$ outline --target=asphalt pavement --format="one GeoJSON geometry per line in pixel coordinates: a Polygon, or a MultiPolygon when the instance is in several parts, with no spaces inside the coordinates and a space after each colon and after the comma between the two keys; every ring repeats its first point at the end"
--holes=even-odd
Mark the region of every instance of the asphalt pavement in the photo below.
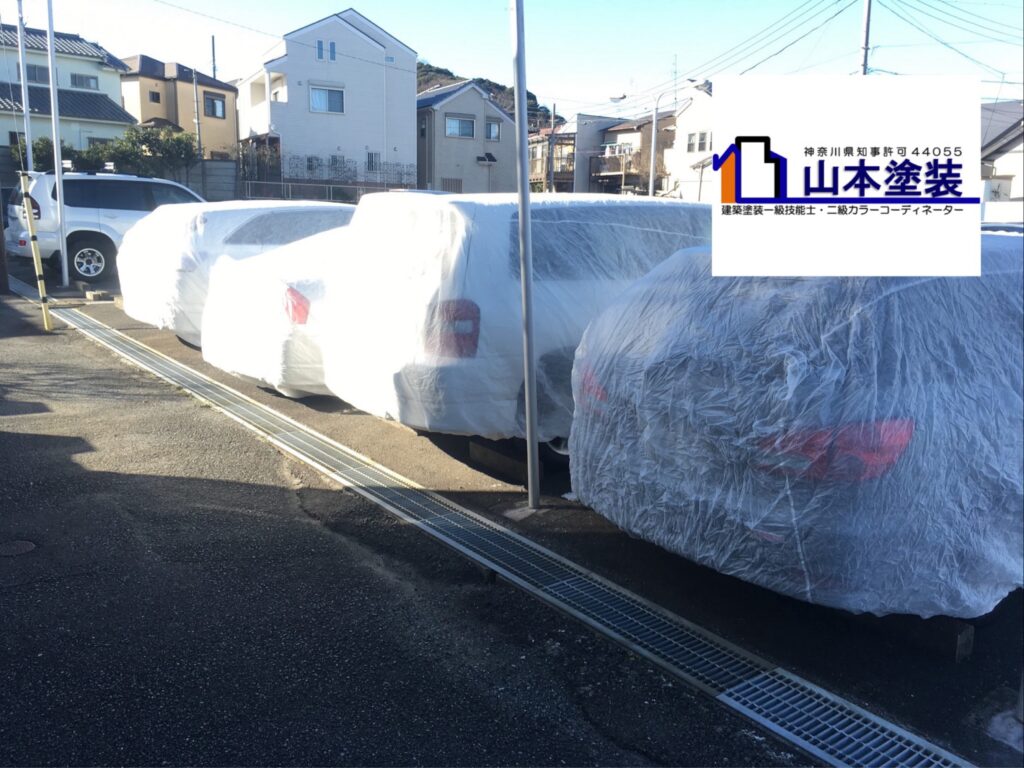
{"type": "Polygon", "coordinates": [[[119,360],[71,330],[42,333],[37,310],[16,298],[0,297],[0,450],[5,466],[0,484],[0,614],[3,618],[0,699],[0,763],[12,765],[76,764],[317,765],[792,765],[807,762],[787,747],[633,655],[502,583],[491,583],[469,562],[291,459],[211,408],[119,360]]]}
{"type": "MultiPolygon", "coordinates": [[[[651,666],[503,584],[489,584],[466,561],[270,447],[225,417],[129,366],[69,330],[41,337],[29,305],[11,299],[0,316],[0,445],[9,466],[22,462],[33,484],[0,480],[4,510],[0,542],[26,538],[40,546],[26,555],[0,559],[0,615],[18,617],[4,653],[46,659],[0,692],[0,762],[298,764],[568,764],[803,765],[808,759],[651,666]],[[31,749],[39,733],[54,734],[41,759],[31,749]],[[19,574],[33,558],[44,562],[38,573],[19,574]],[[77,704],[62,715],[52,708],[67,699],[77,704]],[[38,528],[62,534],[50,543],[38,528]]],[[[594,513],[560,497],[569,487],[566,473],[547,473],[543,512],[523,517],[523,486],[501,466],[476,464],[467,439],[422,435],[368,416],[331,397],[292,401],[246,385],[210,367],[171,334],[138,324],[107,303],[82,307],[88,314],[277,410],[759,654],[981,765],[1022,765],[1022,755],[985,734],[990,719],[1016,702],[1024,639],[1021,591],[970,628],[974,654],[958,663],[954,655],[963,624],[899,617],[861,617],[802,603],[715,573],[623,534],[594,513]]],[[[514,456],[515,447],[490,445],[486,450],[514,456]]]]}

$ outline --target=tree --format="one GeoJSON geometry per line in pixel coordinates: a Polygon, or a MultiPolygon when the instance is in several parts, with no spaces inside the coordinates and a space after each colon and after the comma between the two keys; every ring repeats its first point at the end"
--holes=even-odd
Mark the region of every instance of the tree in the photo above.
{"type": "MultiPolygon", "coordinates": [[[[48,137],[39,137],[32,142],[34,170],[44,172],[54,170],[54,156],[52,140],[48,137]]],[[[11,153],[17,168],[27,168],[27,153],[24,141],[19,139],[18,145],[11,145],[11,153]]],[[[62,160],[74,162],[79,153],[61,140],[62,160]]]]}

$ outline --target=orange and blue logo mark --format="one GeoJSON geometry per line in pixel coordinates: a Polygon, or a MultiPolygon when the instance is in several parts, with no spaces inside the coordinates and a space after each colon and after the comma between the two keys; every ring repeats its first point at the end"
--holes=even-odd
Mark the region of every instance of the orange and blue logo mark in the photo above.
{"type": "Polygon", "coordinates": [[[875,202],[895,204],[936,203],[980,204],[980,198],[961,196],[963,163],[956,162],[960,148],[947,148],[949,153],[937,152],[925,147],[922,163],[914,161],[923,157],[920,149],[899,148],[902,152],[882,151],[876,147],[853,153],[849,147],[837,163],[828,159],[829,153],[826,148],[805,147],[805,156],[817,158],[803,169],[803,195],[788,195],[789,159],[771,150],[771,139],[767,136],[738,136],[724,152],[713,156],[713,170],[720,172],[722,204],[819,204],[826,205],[875,202]]]}

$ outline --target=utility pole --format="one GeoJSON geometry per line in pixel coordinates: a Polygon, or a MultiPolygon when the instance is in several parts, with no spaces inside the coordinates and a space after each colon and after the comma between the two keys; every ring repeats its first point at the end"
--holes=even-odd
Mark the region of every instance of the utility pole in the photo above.
{"type": "Polygon", "coordinates": [[[557,105],[553,104],[551,113],[550,130],[548,145],[549,167],[549,176],[550,192],[556,192],[555,181],[555,161],[554,157],[555,147],[555,122],[557,105]]]}
{"type": "Polygon", "coordinates": [[[21,89],[24,121],[24,133],[26,149],[27,171],[34,171],[33,163],[32,140],[30,108],[30,98],[27,77],[27,67],[24,41],[25,35],[25,28],[23,16],[23,5],[22,0],[18,0],[18,44],[20,63],[21,89]]]}
{"type": "Polygon", "coordinates": [[[204,158],[201,134],[201,124],[199,108],[199,100],[197,76],[197,71],[193,68],[192,75],[194,98],[195,123],[199,161],[201,172],[201,181],[202,197],[205,199],[207,195],[206,170],[204,158]]]}
{"type": "Polygon", "coordinates": [[[869,38],[871,10],[871,0],[865,0],[864,11],[862,57],[861,75],[868,75],[869,38]]]}
{"type": "MultiPolygon", "coordinates": [[[[48,14],[48,57],[50,84],[51,119],[53,138],[53,154],[59,228],[59,242],[61,257],[61,266],[62,286],[66,288],[69,284],[68,255],[65,210],[64,205],[63,173],[59,111],[58,86],[52,0],[47,0],[48,14]]],[[[27,215],[32,216],[31,208],[25,205],[27,215]]]]}
{"type": "Polygon", "coordinates": [[[213,79],[216,79],[217,72],[216,57],[215,36],[211,35],[211,52],[212,74],[213,79]]]}

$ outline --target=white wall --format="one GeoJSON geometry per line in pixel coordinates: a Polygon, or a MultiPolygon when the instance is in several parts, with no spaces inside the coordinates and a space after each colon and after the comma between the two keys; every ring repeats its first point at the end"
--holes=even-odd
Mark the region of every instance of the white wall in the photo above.
{"type": "Polygon", "coordinates": [[[1001,186],[1004,194],[1009,194],[1001,199],[1021,200],[1024,196],[1024,143],[1017,145],[1014,149],[1006,153],[994,163],[993,176],[1009,176],[1013,178],[1003,182],[1001,186]]]}
{"type": "MultiPolygon", "coordinates": [[[[356,17],[352,17],[372,33],[375,39],[335,16],[290,34],[285,40],[285,58],[270,65],[268,69],[284,75],[287,88],[281,94],[286,101],[270,102],[269,122],[281,139],[282,173],[289,177],[289,156],[304,157],[312,154],[326,159],[333,155],[341,155],[364,168],[369,152],[378,152],[382,162],[410,165],[415,182],[416,143],[415,86],[416,55],[402,46],[394,44],[356,17]],[[310,110],[310,86],[335,88],[344,90],[344,114],[318,113],[310,110]],[[324,40],[324,61],[316,58],[316,40],[324,40]],[[328,53],[331,40],[336,44],[336,61],[330,61],[328,53]]],[[[241,137],[268,132],[268,112],[266,103],[254,103],[254,95],[259,99],[263,81],[262,72],[240,83],[239,91],[239,132],[241,137]]]]}
{"type": "Polygon", "coordinates": [[[720,199],[719,175],[709,166],[703,169],[703,181],[701,181],[701,171],[690,167],[714,153],[723,151],[732,142],[726,137],[712,136],[712,97],[700,92],[692,92],[690,105],[677,112],[675,141],[673,147],[665,151],[664,162],[668,178],[664,183],[664,189],[669,191],[670,196],[690,201],[714,202],[720,199]],[[706,132],[711,138],[711,149],[688,151],[688,134],[706,132]]]}

